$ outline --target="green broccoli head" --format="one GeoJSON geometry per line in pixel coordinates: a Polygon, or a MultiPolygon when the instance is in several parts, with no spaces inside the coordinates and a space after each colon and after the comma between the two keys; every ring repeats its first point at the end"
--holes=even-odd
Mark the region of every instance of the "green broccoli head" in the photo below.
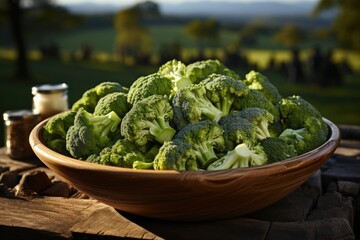
{"type": "Polygon", "coordinates": [[[88,157],[86,161],[99,164],[113,166],[129,168],[137,168],[138,162],[142,162],[146,163],[150,161],[144,155],[144,154],[137,150],[137,148],[135,144],[125,139],[120,139],[115,142],[112,146],[103,148],[99,154],[93,154],[88,157]]]}
{"type": "Polygon", "coordinates": [[[276,105],[281,99],[282,98],[276,87],[270,82],[268,78],[260,73],[253,70],[246,74],[246,78],[244,82],[248,87],[250,89],[261,91],[266,97],[270,102],[276,105]]]}
{"type": "Polygon", "coordinates": [[[71,110],[76,111],[82,108],[91,113],[93,113],[96,105],[99,100],[103,97],[110,93],[116,92],[120,92],[127,93],[128,89],[123,86],[119,83],[115,82],[103,82],[84,92],[81,98],[76,101],[72,106],[71,110]]]}
{"type": "Polygon", "coordinates": [[[204,169],[212,162],[217,159],[216,155],[215,150],[222,152],[224,149],[224,145],[223,130],[217,122],[208,120],[204,120],[197,123],[190,124],[185,127],[177,133],[173,138],[183,141],[192,146],[195,152],[195,155],[199,165],[199,167],[204,169]]]}
{"type": "Polygon", "coordinates": [[[58,114],[49,119],[43,128],[42,134],[42,138],[44,141],[46,146],[55,151],[65,155],[70,155],[66,148],[66,135],[69,128],[74,124],[74,119],[77,112],[67,111],[58,114]]]}
{"type": "Polygon", "coordinates": [[[224,75],[231,77],[235,79],[240,79],[240,77],[233,71],[228,68],[219,61],[219,60],[210,59],[208,60],[199,61],[189,64],[186,68],[186,70],[188,78],[194,83],[198,83],[205,79],[209,76],[214,73],[216,73],[224,75]]]}
{"type": "Polygon", "coordinates": [[[296,150],[298,155],[305,153],[314,149],[325,143],[328,137],[329,132],[328,127],[322,118],[309,117],[305,122],[303,127],[298,129],[293,129],[287,128],[280,134],[279,138],[285,140],[288,144],[293,146],[296,150]]]}
{"type": "Polygon", "coordinates": [[[64,138],[58,138],[58,136],[54,135],[51,134],[46,131],[42,131],[42,139],[47,147],[59,153],[68,156],[72,156],[66,148],[66,139],[64,138]]]}
{"type": "Polygon", "coordinates": [[[108,114],[101,116],[95,116],[82,108],[77,111],[74,119],[74,123],[68,130],[66,136],[66,148],[74,158],[85,159],[92,154],[97,154],[104,148],[108,146],[112,143],[112,139],[108,135],[112,132],[118,131],[118,126],[121,120],[116,114],[115,112],[111,112],[108,114]]]}
{"type": "Polygon", "coordinates": [[[173,87],[173,94],[177,92],[180,89],[192,84],[193,83],[186,75],[186,66],[180,61],[174,59],[174,60],[169,61],[164,64],[159,68],[158,73],[159,74],[171,80],[173,87]]]}
{"type": "Polygon", "coordinates": [[[66,137],[66,133],[70,126],[73,126],[76,113],[76,112],[71,111],[67,111],[58,114],[49,119],[49,121],[45,124],[44,129],[47,132],[52,135],[58,136],[60,138],[65,139],[66,137]]]}
{"type": "Polygon", "coordinates": [[[174,122],[178,130],[182,129],[184,127],[189,124],[198,122],[209,119],[209,120],[218,121],[222,115],[222,111],[214,106],[211,102],[206,96],[206,90],[204,85],[191,85],[187,87],[182,89],[181,89],[174,95],[172,100],[172,104],[174,111],[174,122]]]}
{"type": "Polygon", "coordinates": [[[248,145],[246,143],[242,143],[238,145],[234,149],[230,151],[224,156],[214,162],[207,167],[207,170],[221,170],[239,168],[258,166],[263,165],[267,163],[267,156],[263,148],[260,144],[254,146],[248,145]]]}
{"type": "Polygon", "coordinates": [[[93,88],[97,95],[99,99],[105,96],[110,93],[117,92],[121,92],[126,93],[128,92],[128,88],[125,87],[120,84],[121,83],[115,82],[102,82],[93,88]]]}
{"type": "Polygon", "coordinates": [[[223,135],[225,143],[225,150],[226,152],[234,149],[237,145],[242,143],[253,144],[258,141],[256,127],[246,119],[242,117],[239,111],[233,111],[228,115],[220,119],[219,124],[224,131],[223,135]]]}
{"type": "Polygon", "coordinates": [[[212,74],[200,83],[205,86],[207,98],[219,109],[222,111],[222,116],[226,116],[233,108],[233,104],[235,100],[241,96],[246,93],[247,89],[246,85],[240,81],[225,75],[217,74],[212,74]]]}
{"type": "Polygon", "coordinates": [[[279,108],[281,117],[286,128],[297,129],[304,127],[304,123],[309,117],[313,117],[320,118],[322,117],[319,111],[311,104],[300,96],[291,96],[284,98],[280,101],[279,108]]]}
{"type": "Polygon", "coordinates": [[[80,99],[79,99],[72,105],[71,110],[76,112],[77,111],[81,108],[82,108],[91,113],[93,112],[97,103],[99,99],[99,98],[97,95],[95,90],[94,89],[90,89],[86,91],[85,91],[80,99]]]}
{"type": "Polygon", "coordinates": [[[280,119],[280,115],[279,110],[273,103],[269,101],[263,93],[263,92],[257,90],[251,89],[250,89],[244,93],[241,97],[235,99],[234,103],[233,105],[235,110],[241,110],[247,108],[255,108],[253,107],[264,109],[271,113],[274,117],[274,121],[276,121],[280,119]]]}
{"type": "Polygon", "coordinates": [[[173,111],[168,99],[167,96],[153,95],[134,104],[132,108],[125,116],[122,121],[121,126],[121,134],[127,139],[135,142],[138,146],[143,146],[150,142],[156,141],[160,143],[171,140],[176,131],[170,126],[170,122],[173,117],[173,111]]]}
{"type": "Polygon", "coordinates": [[[100,152],[95,154],[95,153],[88,156],[85,160],[87,162],[95,163],[97,164],[108,165],[111,154],[111,147],[104,147],[100,152]]]}
{"type": "Polygon", "coordinates": [[[198,170],[196,157],[195,156],[195,152],[191,145],[183,141],[177,140],[171,140],[173,141],[168,141],[163,144],[159,150],[159,152],[156,156],[154,160],[154,170],[175,170],[177,171],[198,170]]]}
{"type": "Polygon", "coordinates": [[[170,96],[172,93],[172,84],[171,80],[157,73],[156,73],[151,74],[146,76],[143,76],[134,81],[132,85],[130,86],[128,94],[128,102],[132,104],[134,104],[150,96],[155,95],[163,95],[170,96]]]}
{"type": "Polygon", "coordinates": [[[248,121],[254,125],[256,129],[257,139],[259,139],[260,140],[271,136],[269,129],[269,123],[270,125],[273,121],[273,116],[271,113],[264,109],[256,108],[246,108],[238,112],[240,116],[241,117],[247,119],[248,121]]]}
{"type": "Polygon", "coordinates": [[[260,143],[263,148],[263,149],[266,154],[268,159],[268,163],[276,162],[279,161],[287,159],[298,155],[297,154],[295,147],[293,145],[289,144],[283,139],[281,138],[269,137],[269,138],[262,139],[260,143]]]}
{"type": "Polygon", "coordinates": [[[127,94],[125,93],[119,92],[115,92],[106,95],[99,100],[94,110],[94,115],[105,115],[113,111],[121,118],[125,116],[125,115],[131,108],[131,104],[127,102],[127,94]]]}

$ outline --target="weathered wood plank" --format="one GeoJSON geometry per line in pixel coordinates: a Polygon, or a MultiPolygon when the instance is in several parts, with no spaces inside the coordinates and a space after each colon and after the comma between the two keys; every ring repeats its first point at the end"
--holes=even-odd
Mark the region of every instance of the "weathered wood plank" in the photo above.
{"type": "Polygon", "coordinates": [[[67,239],[72,236],[70,229],[74,224],[86,218],[94,212],[98,208],[97,201],[93,200],[83,200],[67,198],[53,197],[47,197],[45,198],[23,199],[16,199],[0,198],[0,236],[12,236],[11,239],[38,239],[37,236],[45,236],[49,238],[67,239]],[[20,233],[18,229],[22,229],[20,233]]]}
{"type": "Polygon", "coordinates": [[[109,207],[104,206],[96,211],[87,218],[80,222],[74,225],[71,229],[73,235],[82,238],[81,236],[102,235],[102,236],[127,238],[142,239],[159,239],[156,235],[134,223],[124,217],[118,212],[114,209],[109,207]]]}

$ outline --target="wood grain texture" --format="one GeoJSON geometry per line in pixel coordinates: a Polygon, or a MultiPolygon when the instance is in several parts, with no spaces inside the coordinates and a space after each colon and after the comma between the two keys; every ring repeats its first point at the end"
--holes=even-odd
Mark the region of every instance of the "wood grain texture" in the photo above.
{"type": "Polygon", "coordinates": [[[167,171],[141,170],[99,165],[78,160],[64,156],[49,149],[42,143],[39,137],[42,126],[46,123],[45,121],[36,126],[30,136],[30,143],[33,149],[42,162],[58,175],[84,193],[106,204],[123,211],[142,216],[163,219],[185,221],[216,220],[237,217],[260,209],[273,203],[282,198],[305,182],[334,152],[340,141],[339,131],[335,124],[325,119],[330,129],[331,135],[326,143],[312,151],[297,157],[287,160],[258,167],[217,171],[189,171],[185,172],[167,171]]]}
{"type": "MultiPolygon", "coordinates": [[[[1,214],[0,221],[0,225],[7,235],[13,239],[21,239],[21,236],[15,236],[19,234],[24,234],[23,239],[28,239],[28,235],[31,231],[31,237],[35,238],[43,236],[49,236],[49,232],[53,234],[52,237],[60,239],[65,238],[71,238],[71,233],[69,230],[73,224],[83,219],[93,211],[90,207],[94,201],[85,201],[76,199],[54,198],[47,198],[21,199],[14,199],[0,198],[0,210],[1,214]]],[[[4,236],[1,232],[0,230],[0,235],[4,236]]]]}

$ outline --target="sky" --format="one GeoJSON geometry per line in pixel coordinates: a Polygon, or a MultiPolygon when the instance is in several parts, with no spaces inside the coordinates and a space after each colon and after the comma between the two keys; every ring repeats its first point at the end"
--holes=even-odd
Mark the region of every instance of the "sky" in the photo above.
{"type": "MultiPolygon", "coordinates": [[[[54,0],[59,4],[74,4],[88,2],[100,4],[112,4],[116,5],[131,4],[142,2],[142,0],[54,0]]],[[[218,2],[223,0],[154,0],[154,2],[161,3],[176,3],[193,2],[210,1],[214,1],[218,2]]],[[[301,0],[227,0],[224,1],[230,2],[261,2],[272,1],[289,3],[294,2],[298,2],[301,0]]],[[[314,2],[318,0],[316,0],[304,0],[308,2],[314,2]]]]}

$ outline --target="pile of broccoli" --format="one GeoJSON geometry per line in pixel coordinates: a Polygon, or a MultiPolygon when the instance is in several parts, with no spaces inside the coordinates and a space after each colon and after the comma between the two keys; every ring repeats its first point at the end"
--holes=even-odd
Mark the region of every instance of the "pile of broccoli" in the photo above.
{"type": "Polygon", "coordinates": [[[59,114],[49,119],[42,131],[42,139],[49,148],[62,154],[92,163],[137,169],[170,170],[182,171],[219,170],[259,166],[291,158],[310,151],[322,145],[328,138],[328,127],[319,111],[311,104],[300,96],[283,97],[267,77],[256,71],[251,71],[243,78],[217,60],[196,61],[188,65],[176,60],[170,61],[159,67],[158,71],[136,79],[129,88],[115,82],[104,82],[86,91],[72,106],[70,110],[59,114]]]}

